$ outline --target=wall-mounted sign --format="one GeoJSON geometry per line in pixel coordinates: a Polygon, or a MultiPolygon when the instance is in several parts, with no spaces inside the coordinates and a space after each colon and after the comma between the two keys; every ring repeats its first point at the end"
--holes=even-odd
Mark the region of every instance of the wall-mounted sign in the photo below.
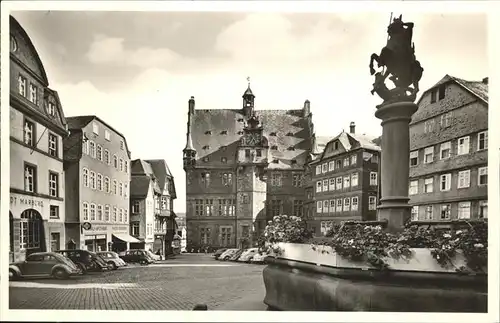
{"type": "Polygon", "coordinates": [[[15,205],[22,205],[26,206],[43,208],[44,205],[43,200],[35,199],[31,197],[21,197],[11,196],[10,199],[10,204],[15,205]]]}
{"type": "Polygon", "coordinates": [[[85,222],[82,224],[82,228],[86,230],[90,230],[92,227],[91,223],[87,222],[85,222]]]}

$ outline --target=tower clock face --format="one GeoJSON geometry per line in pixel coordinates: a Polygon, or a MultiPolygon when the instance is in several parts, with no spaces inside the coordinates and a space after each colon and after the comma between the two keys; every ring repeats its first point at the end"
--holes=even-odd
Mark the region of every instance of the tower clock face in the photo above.
{"type": "Polygon", "coordinates": [[[247,144],[250,145],[256,145],[260,144],[260,136],[256,133],[251,133],[253,134],[248,134],[247,140],[247,144]]]}

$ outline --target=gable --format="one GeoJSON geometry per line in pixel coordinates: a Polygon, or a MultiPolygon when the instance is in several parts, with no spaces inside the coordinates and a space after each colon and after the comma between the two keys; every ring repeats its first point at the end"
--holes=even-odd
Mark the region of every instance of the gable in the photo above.
{"type": "Polygon", "coordinates": [[[341,154],[347,151],[348,150],[347,148],[342,141],[339,135],[339,138],[337,138],[329,142],[325,148],[322,156],[321,159],[324,159],[333,156],[341,154]],[[335,146],[337,142],[338,148],[339,149],[334,149],[336,148],[335,146]]]}
{"type": "Polygon", "coordinates": [[[40,58],[31,40],[26,32],[14,17],[10,16],[10,34],[13,38],[16,44],[17,49],[13,52],[11,50],[11,55],[15,57],[20,63],[29,69],[44,86],[48,86],[49,83],[46,74],[44,67],[40,58]]]}

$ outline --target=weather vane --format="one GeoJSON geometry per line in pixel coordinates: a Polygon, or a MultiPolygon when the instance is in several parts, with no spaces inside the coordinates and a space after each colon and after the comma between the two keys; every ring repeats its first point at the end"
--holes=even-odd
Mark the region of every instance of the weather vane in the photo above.
{"type": "Polygon", "coordinates": [[[250,77],[248,75],[247,79],[249,87],[250,85],[250,77]]]}

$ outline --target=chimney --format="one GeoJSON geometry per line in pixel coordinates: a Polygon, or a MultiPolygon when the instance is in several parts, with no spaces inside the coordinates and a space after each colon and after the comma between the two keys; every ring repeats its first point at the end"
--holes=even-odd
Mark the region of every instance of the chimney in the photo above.
{"type": "Polygon", "coordinates": [[[191,97],[189,101],[189,114],[194,114],[195,107],[195,103],[194,96],[191,96],[191,97]]]}
{"type": "Polygon", "coordinates": [[[355,134],[355,124],[354,122],[350,122],[350,132],[351,134],[355,134]]]}
{"type": "Polygon", "coordinates": [[[490,78],[486,77],[484,79],[483,77],[482,83],[486,84],[487,85],[488,85],[488,81],[489,79],[490,78]]]}
{"type": "Polygon", "coordinates": [[[307,117],[310,113],[310,102],[311,101],[307,100],[304,102],[303,113],[303,117],[307,117]]]}

